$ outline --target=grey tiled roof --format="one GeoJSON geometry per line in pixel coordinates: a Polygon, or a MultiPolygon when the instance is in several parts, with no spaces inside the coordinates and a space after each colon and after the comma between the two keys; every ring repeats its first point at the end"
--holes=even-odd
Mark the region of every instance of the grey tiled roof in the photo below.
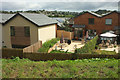
{"type": "MultiPolygon", "coordinates": [[[[40,26],[51,24],[57,23],[57,21],[51,18],[50,18],[43,14],[27,13],[18,13],[27,19],[31,21],[37,25],[40,26]]],[[[0,22],[4,23],[15,15],[17,14],[2,14],[2,22],[0,19],[0,22]]]]}
{"type": "Polygon", "coordinates": [[[22,15],[26,18],[33,22],[39,26],[50,24],[57,23],[57,21],[51,18],[50,18],[43,14],[39,14],[31,13],[19,13],[22,15]]]}
{"type": "Polygon", "coordinates": [[[1,12],[0,17],[0,23],[4,23],[16,14],[2,14],[1,12]]]}

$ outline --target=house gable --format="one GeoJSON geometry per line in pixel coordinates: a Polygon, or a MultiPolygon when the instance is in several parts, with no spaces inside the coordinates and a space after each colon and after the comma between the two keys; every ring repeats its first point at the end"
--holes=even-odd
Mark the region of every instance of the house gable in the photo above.
{"type": "Polygon", "coordinates": [[[38,41],[38,27],[34,24],[27,20],[23,17],[22,16],[17,14],[18,15],[13,16],[10,20],[9,18],[9,21],[5,22],[7,23],[3,25],[3,34],[2,34],[5,47],[7,45],[8,48],[11,48],[12,44],[11,46],[11,39],[10,30],[10,26],[20,27],[24,27],[29,26],[30,28],[30,44],[33,44],[38,41]]]}

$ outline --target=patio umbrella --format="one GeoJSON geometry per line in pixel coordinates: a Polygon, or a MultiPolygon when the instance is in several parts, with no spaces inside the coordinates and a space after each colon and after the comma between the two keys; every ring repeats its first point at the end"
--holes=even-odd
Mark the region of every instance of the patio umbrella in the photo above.
{"type": "Polygon", "coordinates": [[[118,36],[114,34],[109,32],[107,32],[102,34],[99,36],[106,37],[114,37],[118,36]]]}
{"type": "Polygon", "coordinates": [[[63,43],[64,37],[63,36],[63,32],[61,35],[60,43],[63,43]]]}
{"type": "Polygon", "coordinates": [[[114,33],[114,31],[109,31],[110,33],[114,33]]]}

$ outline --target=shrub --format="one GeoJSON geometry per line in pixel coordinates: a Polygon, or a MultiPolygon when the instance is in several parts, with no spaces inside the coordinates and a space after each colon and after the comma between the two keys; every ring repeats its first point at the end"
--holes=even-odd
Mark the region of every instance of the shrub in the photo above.
{"type": "Polygon", "coordinates": [[[76,52],[79,53],[92,53],[93,50],[95,50],[96,45],[98,38],[98,36],[95,37],[84,45],[82,48],[76,49],[76,52]]]}
{"type": "Polygon", "coordinates": [[[58,50],[54,50],[49,53],[71,53],[73,52],[62,51],[58,50]]]}
{"type": "Polygon", "coordinates": [[[56,44],[57,42],[59,39],[60,38],[55,38],[50,40],[45,42],[42,46],[43,47],[39,49],[38,52],[48,52],[49,48],[52,48],[50,47],[54,46],[55,42],[56,44]]]}

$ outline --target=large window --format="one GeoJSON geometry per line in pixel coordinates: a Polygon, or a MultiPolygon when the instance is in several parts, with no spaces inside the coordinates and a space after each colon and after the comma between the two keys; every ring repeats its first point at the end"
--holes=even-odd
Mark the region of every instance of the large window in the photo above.
{"type": "Polygon", "coordinates": [[[111,25],[112,23],[112,19],[106,19],[105,24],[107,25],[111,25]]]}
{"type": "Polygon", "coordinates": [[[88,35],[91,36],[95,36],[96,34],[96,30],[88,30],[88,35]]]}
{"type": "Polygon", "coordinates": [[[90,18],[88,19],[89,23],[90,24],[94,24],[94,18],[90,18]]]}
{"type": "Polygon", "coordinates": [[[15,27],[13,26],[10,27],[10,32],[11,36],[15,36],[15,27]]]}
{"type": "Polygon", "coordinates": [[[30,27],[24,27],[25,36],[28,37],[30,36],[30,27]]]}

